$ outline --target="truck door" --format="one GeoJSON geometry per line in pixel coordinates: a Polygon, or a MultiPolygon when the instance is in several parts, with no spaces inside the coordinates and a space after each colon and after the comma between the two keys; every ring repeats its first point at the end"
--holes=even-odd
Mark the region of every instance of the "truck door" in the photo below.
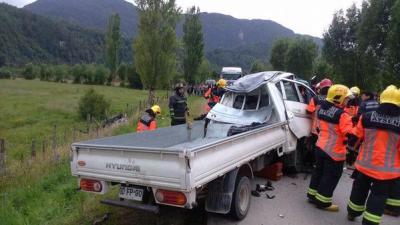
{"type": "Polygon", "coordinates": [[[294,134],[298,138],[309,136],[311,128],[311,116],[307,114],[306,110],[309,101],[314,94],[307,86],[295,81],[287,79],[283,79],[280,82],[280,87],[283,97],[286,109],[286,112],[289,119],[289,127],[294,134]]]}

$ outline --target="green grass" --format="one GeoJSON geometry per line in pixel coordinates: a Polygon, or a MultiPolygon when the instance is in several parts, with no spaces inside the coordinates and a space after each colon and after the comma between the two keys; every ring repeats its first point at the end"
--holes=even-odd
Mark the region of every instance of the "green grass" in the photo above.
{"type": "MultiPolygon", "coordinates": [[[[66,128],[70,131],[74,125],[83,129],[86,123],[79,118],[76,111],[79,99],[88,88],[93,88],[111,101],[111,114],[122,112],[126,111],[126,103],[137,106],[140,100],[145,100],[147,96],[147,91],[133,90],[124,88],[53,83],[47,82],[18,80],[0,80],[0,138],[6,139],[8,175],[0,177],[0,224],[14,225],[25,224],[91,224],[96,217],[100,217],[106,212],[114,213],[113,224],[118,224],[120,220],[119,216],[124,217],[119,208],[110,208],[99,203],[102,196],[76,191],[77,185],[77,179],[71,176],[68,158],[68,146],[70,142],[62,143],[65,147],[60,147],[59,151],[63,151],[61,163],[56,164],[47,158],[38,157],[35,161],[27,160],[30,150],[30,143],[32,139],[40,140],[50,138],[54,123],[62,131],[66,128]]],[[[102,134],[106,135],[133,132],[137,126],[134,117],[128,125],[121,126],[102,134]]],[[[189,100],[189,106],[194,116],[199,114],[204,100],[192,96],[189,100]]],[[[162,105],[162,115],[157,119],[160,127],[169,125],[168,111],[165,101],[162,105]]],[[[157,96],[165,96],[167,91],[158,91],[157,96]]],[[[59,140],[63,139],[63,133],[59,131],[59,140]]],[[[71,133],[68,133],[68,140],[71,140],[71,133]]],[[[109,194],[115,194],[116,189],[109,194]]],[[[49,149],[47,154],[51,155],[49,149]]]]}

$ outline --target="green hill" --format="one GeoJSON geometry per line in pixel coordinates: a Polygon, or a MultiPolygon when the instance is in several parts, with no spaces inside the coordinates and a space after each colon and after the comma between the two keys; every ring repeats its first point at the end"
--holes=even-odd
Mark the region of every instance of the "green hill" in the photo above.
{"type": "Polygon", "coordinates": [[[56,22],[51,20],[11,6],[1,3],[0,6],[0,64],[15,64],[20,65],[29,62],[64,63],[89,63],[102,61],[104,54],[103,55],[104,38],[102,33],[83,28],[63,22],[56,22]]]}

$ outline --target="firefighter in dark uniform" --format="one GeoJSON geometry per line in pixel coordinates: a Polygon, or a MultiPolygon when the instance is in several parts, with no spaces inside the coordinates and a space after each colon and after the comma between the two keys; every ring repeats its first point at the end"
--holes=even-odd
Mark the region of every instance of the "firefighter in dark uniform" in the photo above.
{"type": "Polygon", "coordinates": [[[400,104],[400,92],[396,87],[392,86],[384,90],[380,96],[380,106],[374,111],[362,115],[359,121],[349,137],[348,146],[354,145],[358,139],[363,140],[355,165],[358,172],[354,182],[347,208],[348,212],[348,219],[352,221],[357,217],[363,215],[362,225],[379,225],[385,208],[385,204],[400,205],[398,200],[389,198],[390,191],[395,187],[395,183],[400,177],[400,114],[398,108],[400,104]]]}
{"type": "Polygon", "coordinates": [[[343,85],[334,85],[329,88],[327,95],[326,100],[322,102],[320,108],[317,112],[317,121],[318,139],[316,145],[315,158],[316,156],[316,165],[310,183],[307,195],[309,201],[317,206],[317,208],[323,209],[328,211],[337,212],[339,209],[338,205],[332,204],[332,199],[333,193],[339,181],[343,171],[343,167],[346,156],[346,152],[345,139],[347,134],[351,132],[352,126],[351,116],[344,112],[345,101],[351,94],[349,88],[343,85]]]}
{"type": "Polygon", "coordinates": [[[174,95],[170,97],[169,101],[169,105],[171,121],[171,125],[173,126],[183,124],[187,123],[186,122],[186,117],[189,113],[189,110],[187,104],[187,99],[184,95],[185,91],[184,89],[184,85],[181,83],[179,83],[175,85],[175,91],[174,95]]]}

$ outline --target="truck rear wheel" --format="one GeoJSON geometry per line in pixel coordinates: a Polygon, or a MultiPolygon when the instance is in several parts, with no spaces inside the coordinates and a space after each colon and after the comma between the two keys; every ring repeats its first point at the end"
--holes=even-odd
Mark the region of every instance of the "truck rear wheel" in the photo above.
{"type": "Polygon", "coordinates": [[[247,214],[250,206],[251,191],[251,187],[250,180],[248,177],[244,176],[238,176],[236,183],[231,206],[231,212],[230,212],[233,217],[238,220],[242,220],[247,214]]]}

